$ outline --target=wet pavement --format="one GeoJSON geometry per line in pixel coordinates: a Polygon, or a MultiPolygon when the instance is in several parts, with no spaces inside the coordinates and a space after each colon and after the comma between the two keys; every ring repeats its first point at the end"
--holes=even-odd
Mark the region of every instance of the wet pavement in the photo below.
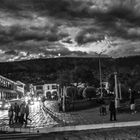
{"type": "MultiPolygon", "coordinates": [[[[35,102],[34,104],[29,106],[30,112],[29,118],[33,121],[30,122],[29,120],[28,123],[27,127],[37,128],[44,127],[50,127],[56,125],[57,123],[47,112],[46,114],[42,108],[42,103],[40,102],[35,102]]],[[[0,127],[6,126],[10,126],[8,125],[9,121],[8,114],[8,110],[0,110],[0,127]]]]}
{"type": "MultiPolygon", "coordinates": [[[[59,112],[58,107],[58,103],[55,101],[46,101],[44,104],[45,108],[47,108],[46,112],[48,112],[52,116],[56,119],[54,120],[59,120],[58,124],[55,126],[65,126],[82,125],[95,124],[99,124],[110,123],[110,114],[108,106],[106,106],[107,112],[108,113],[104,116],[101,116],[99,112],[99,107],[89,109],[85,110],[78,111],[72,112],[62,113],[64,112],[59,112]]],[[[126,105],[122,107],[125,108],[122,112],[117,111],[117,122],[121,122],[136,121],[140,121],[140,117],[139,119],[140,113],[140,100],[137,100],[136,102],[136,106],[137,112],[135,114],[131,114],[129,106],[129,103],[126,105]]]]}
{"type": "MultiPolygon", "coordinates": [[[[99,111],[99,107],[94,108],[90,109],[73,112],[69,112],[63,113],[65,112],[59,112],[58,106],[58,102],[56,101],[45,101],[44,105],[43,106],[42,102],[36,102],[32,105],[30,105],[30,113],[29,117],[32,121],[31,123],[29,120],[27,128],[28,127],[35,128],[54,127],[69,126],[81,125],[96,124],[110,123],[109,119],[109,115],[108,106],[107,107],[107,115],[103,116],[100,116],[99,111]]],[[[137,121],[139,121],[140,120],[139,115],[140,117],[140,109],[139,107],[136,114],[132,114],[129,112],[120,112],[122,113],[117,112],[117,122],[137,121]]],[[[8,111],[6,110],[1,110],[0,113],[0,127],[4,126],[8,126],[8,111]]],[[[129,107],[128,108],[129,110],[129,107]]]]}

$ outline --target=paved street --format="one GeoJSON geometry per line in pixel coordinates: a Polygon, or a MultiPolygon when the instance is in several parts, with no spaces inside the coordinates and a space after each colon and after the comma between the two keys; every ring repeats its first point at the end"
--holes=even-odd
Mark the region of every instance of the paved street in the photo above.
{"type": "Polygon", "coordinates": [[[0,127],[3,126],[7,125],[8,121],[8,111],[6,110],[0,110],[0,127]]]}
{"type": "MultiPolygon", "coordinates": [[[[30,105],[30,113],[29,117],[32,121],[31,123],[29,120],[27,128],[28,127],[34,128],[51,127],[69,126],[78,125],[97,124],[110,123],[109,119],[109,115],[108,106],[107,107],[107,115],[105,116],[100,116],[99,113],[99,107],[85,110],[80,111],[63,113],[64,112],[59,112],[58,108],[58,104],[57,101],[46,101],[44,104],[44,108],[43,105],[41,102],[35,102],[34,105],[30,105]]],[[[140,121],[139,120],[140,112],[140,108],[137,108],[137,113],[132,115],[130,112],[125,112],[117,113],[117,122],[140,121]]],[[[0,113],[0,127],[4,126],[8,126],[8,111],[6,110],[1,110],[0,113]]],[[[129,106],[128,109],[129,111],[129,106]]]]}
{"type": "MultiPolygon", "coordinates": [[[[32,121],[33,122],[28,121],[28,123],[27,127],[32,127],[36,128],[43,127],[49,126],[47,127],[53,126],[57,124],[49,114],[45,113],[44,112],[42,109],[42,103],[40,102],[35,102],[34,104],[29,106],[30,108],[30,113],[29,117],[32,121]]],[[[8,110],[0,110],[0,127],[7,126],[8,126],[8,110]]]]}
{"type": "MultiPolygon", "coordinates": [[[[110,120],[108,105],[107,108],[107,115],[103,116],[100,116],[99,111],[99,107],[94,108],[80,111],[72,112],[65,113],[61,112],[58,111],[58,106],[56,101],[46,101],[44,105],[49,110],[47,110],[49,114],[52,114],[56,120],[59,120],[59,123],[56,125],[58,126],[79,125],[95,124],[104,123],[110,123],[109,118],[110,120]]],[[[119,112],[117,112],[117,122],[123,122],[134,121],[138,121],[140,120],[139,115],[140,117],[140,102],[138,99],[136,102],[137,108],[136,106],[137,112],[136,114],[132,114],[130,113],[129,104],[126,105],[125,107],[126,107],[125,111],[119,112]]]]}

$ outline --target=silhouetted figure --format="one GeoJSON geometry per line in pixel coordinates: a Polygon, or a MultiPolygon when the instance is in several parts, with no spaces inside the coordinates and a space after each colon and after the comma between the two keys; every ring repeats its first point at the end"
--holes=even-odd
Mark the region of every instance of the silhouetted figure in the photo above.
{"type": "Polygon", "coordinates": [[[15,123],[19,122],[19,113],[20,109],[18,104],[16,102],[14,106],[15,118],[15,123]]]}
{"type": "Polygon", "coordinates": [[[25,123],[27,126],[28,120],[32,121],[32,120],[28,118],[29,114],[29,106],[30,105],[26,104],[25,109],[25,117],[26,115],[25,120],[26,122],[25,123]]]}
{"type": "Polygon", "coordinates": [[[115,101],[113,100],[112,99],[109,106],[110,116],[110,121],[114,120],[115,122],[116,120],[116,114],[115,101]]]}
{"type": "Polygon", "coordinates": [[[11,105],[8,111],[9,121],[9,125],[13,124],[13,113],[14,109],[13,111],[13,106],[11,105]]]}
{"type": "Polygon", "coordinates": [[[100,110],[100,115],[106,115],[107,114],[105,102],[103,99],[100,99],[100,105],[101,103],[100,110]]]}
{"type": "Polygon", "coordinates": [[[135,108],[135,91],[130,89],[129,88],[130,98],[130,109],[132,114],[136,113],[135,108]]]}
{"type": "Polygon", "coordinates": [[[23,103],[22,105],[21,103],[20,110],[20,121],[23,126],[24,121],[26,124],[26,120],[24,119],[25,115],[25,103],[23,103]]]}

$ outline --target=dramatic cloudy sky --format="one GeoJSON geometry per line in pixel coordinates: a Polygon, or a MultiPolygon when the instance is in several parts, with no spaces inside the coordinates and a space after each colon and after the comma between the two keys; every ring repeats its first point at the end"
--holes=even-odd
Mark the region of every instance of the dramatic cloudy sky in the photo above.
{"type": "Polygon", "coordinates": [[[0,0],[0,61],[9,61],[29,59],[34,58],[66,56],[83,56],[87,57],[91,56],[95,56],[99,53],[103,52],[103,54],[114,57],[128,56],[133,55],[140,55],[140,0],[0,0]]]}

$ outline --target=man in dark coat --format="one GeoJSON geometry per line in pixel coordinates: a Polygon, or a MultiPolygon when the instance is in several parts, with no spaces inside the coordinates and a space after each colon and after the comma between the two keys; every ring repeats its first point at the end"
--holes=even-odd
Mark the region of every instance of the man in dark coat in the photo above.
{"type": "Polygon", "coordinates": [[[19,120],[19,115],[18,117],[20,109],[18,104],[16,102],[14,106],[15,118],[15,122],[16,124],[19,120]]]}
{"type": "Polygon", "coordinates": [[[9,125],[13,124],[13,113],[14,109],[13,111],[13,106],[11,105],[8,111],[9,121],[9,125]]]}
{"type": "Polygon", "coordinates": [[[112,99],[109,106],[110,116],[110,120],[111,122],[113,118],[115,122],[116,120],[116,114],[115,101],[113,100],[112,99]]]}

